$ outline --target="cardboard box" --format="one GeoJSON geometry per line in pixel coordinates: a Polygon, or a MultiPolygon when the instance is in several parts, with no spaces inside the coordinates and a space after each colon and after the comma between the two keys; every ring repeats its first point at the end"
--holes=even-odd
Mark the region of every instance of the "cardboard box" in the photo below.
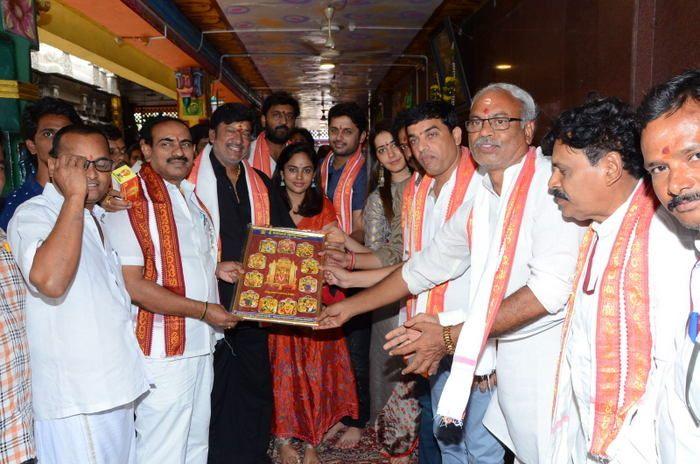
{"type": "Polygon", "coordinates": [[[135,201],[139,196],[139,180],[134,172],[130,168],[129,166],[122,166],[112,171],[112,177],[120,186],[120,195],[122,199],[129,201],[135,201]]]}

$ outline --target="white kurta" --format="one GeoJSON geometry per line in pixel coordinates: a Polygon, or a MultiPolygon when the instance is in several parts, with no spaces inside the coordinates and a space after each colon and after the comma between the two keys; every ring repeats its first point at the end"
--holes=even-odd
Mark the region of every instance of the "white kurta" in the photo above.
{"type": "MultiPolygon", "coordinates": [[[[535,163],[535,172],[528,195],[506,297],[526,285],[550,314],[510,334],[499,339],[496,368],[498,377],[498,390],[484,418],[484,424],[525,463],[538,463],[548,450],[553,381],[564,305],[570,290],[582,228],[563,219],[547,190],[547,184],[551,171],[551,162],[538,153],[535,163]]],[[[404,268],[403,276],[411,292],[418,293],[460,274],[471,265],[470,302],[482,284],[491,289],[492,281],[485,273],[501,258],[498,252],[508,199],[523,165],[523,160],[505,170],[501,196],[495,194],[488,176],[483,176],[473,202],[464,204],[436,236],[430,246],[410,259],[404,268]],[[474,208],[472,248],[470,251],[466,225],[472,208],[474,208]]],[[[465,323],[469,324],[469,314],[465,314],[465,323]]]]}
{"type": "MultiPolygon", "coordinates": [[[[428,247],[437,233],[445,225],[450,200],[456,184],[457,170],[455,169],[448,180],[442,187],[437,198],[432,187],[426,199],[423,215],[421,249],[428,247]]],[[[463,321],[468,310],[468,302],[464,295],[469,295],[469,289],[471,270],[468,266],[464,272],[450,280],[444,296],[444,309],[438,316],[441,324],[445,326],[457,324],[463,321]]],[[[477,365],[476,374],[481,375],[490,374],[495,368],[495,362],[496,352],[495,343],[489,342],[485,348],[484,352],[477,365]]],[[[466,191],[462,204],[466,203],[471,201],[483,177],[479,172],[475,172],[466,191]]],[[[416,314],[427,312],[429,292],[422,292],[416,295],[416,314]]]]}
{"type": "MultiPolygon", "coordinates": [[[[181,184],[182,191],[174,184],[165,182],[173,209],[185,285],[186,297],[194,300],[218,303],[218,289],[215,273],[217,258],[217,240],[212,223],[206,211],[201,207],[194,194],[194,185],[184,179],[181,184]]],[[[144,259],[142,251],[132,227],[127,210],[106,214],[105,221],[105,233],[111,238],[123,266],[144,266],[144,259]]],[[[185,322],[185,348],[182,357],[198,356],[212,353],[214,345],[213,329],[206,322],[188,317],[185,322]]],[[[164,319],[162,315],[155,315],[150,358],[166,358],[165,351],[164,319]]],[[[138,307],[132,306],[132,313],[135,323],[138,311],[138,307]]],[[[154,239],[156,256],[160,256],[159,243],[154,239]]],[[[155,217],[149,219],[151,228],[156,227],[155,217]]],[[[156,259],[156,267],[161,266],[160,261],[156,259]]],[[[154,238],[159,235],[151,233],[154,238]]]]}
{"type": "MultiPolygon", "coordinates": [[[[619,433],[608,449],[607,454],[615,463],[659,463],[655,425],[660,394],[668,380],[677,351],[675,342],[676,334],[682,327],[689,310],[688,280],[690,269],[695,260],[691,232],[682,229],[665,210],[659,209],[652,219],[649,232],[649,273],[650,325],[652,337],[652,364],[645,393],[629,412],[619,433]]],[[[587,455],[591,445],[595,412],[596,390],[596,338],[601,282],[620,228],[631,201],[632,196],[602,223],[592,223],[597,243],[594,255],[588,257],[583,269],[583,274],[590,267],[590,278],[586,289],[583,276],[576,291],[575,304],[559,380],[558,407],[554,423],[562,425],[554,430],[552,464],[571,460],[576,463],[596,462],[587,455]]]]}
{"type": "Polygon", "coordinates": [[[51,183],[47,183],[43,193],[29,200],[20,206],[9,223],[8,238],[15,259],[28,285],[26,305],[26,324],[29,343],[34,414],[38,420],[58,419],[76,415],[102,412],[131,403],[148,389],[147,375],[131,321],[129,308],[130,298],[126,291],[117,255],[108,236],[103,243],[93,217],[100,215],[101,209],[96,205],[92,213],[84,209],[82,243],[78,267],[70,286],[62,297],[54,299],[42,295],[28,280],[37,250],[52,231],[63,204],[64,198],[51,183]]]}
{"type": "MultiPolygon", "coordinates": [[[[696,343],[700,343],[700,336],[694,344],[688,334],[686,320],[689,313],[686,313],[680,325],[675,332],[675,342],[678,350],[671,374],[665,379],[664,388],[658,422],[658,439],[660,452],[663,463],[681,463],[700,462],[700,427],[694,421],[688,409],[692,407],[696,416],[700,418],[700,361],[696,359],[686,402],[686,384],[690,366],[691,354],[696,343]]],[[[700,311],[700,261],[692,267],[690,284],[692,305],[693,311],[700,311]]],[[[695,241],[695,248],[700,251],[700,241],[695,241]]]]}

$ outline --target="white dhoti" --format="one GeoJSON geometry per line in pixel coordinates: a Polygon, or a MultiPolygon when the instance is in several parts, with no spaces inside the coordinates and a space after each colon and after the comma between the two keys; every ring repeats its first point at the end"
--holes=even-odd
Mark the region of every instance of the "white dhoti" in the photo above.
{"type": "Polygon", "coordinates": [[[496,367],[499,388],[493,398],[484,418],[484,425],[500,440],[513,451],[519,461],[528,464],[542,463],[549,450],[551,425],[551,408],[554,392],[554,381],[558,351],[560,342],[561,324],[534,335],[517,340],[499,341],[496,367]]]}
{"type": "Polygon", "coordinates": [[[88,414],[81,414],[61,419],[35,420],[35,437],[38,461],[42,464],[60,464],[73,463],[96,464],[132,464],[136,462],[135,448],[134,403],[129,404],[103,412],[88,414]]]}
{"type": "Polygon", "coordinates": [[[152,385],[150,391],[136,404],[136,446],[138,464],[186,464],[203,464],[207,463],[210,413],[210,398],[213,380],[213,359],[212,354],[172,360],[146,358],[146,367],[152,385]]]}

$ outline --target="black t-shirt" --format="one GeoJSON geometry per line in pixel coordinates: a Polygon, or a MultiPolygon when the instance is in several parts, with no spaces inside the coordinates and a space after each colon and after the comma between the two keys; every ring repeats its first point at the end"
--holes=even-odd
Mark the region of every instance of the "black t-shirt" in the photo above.
{"type": "MultiPolygon", "coordinates": [[[[213,151],[209,154],[217,183],[217,193],[219,209],[220,223],[221,257],[222,261],[242,261],[243,249],[248,232],[248,228],[251,223],[251,212],[246,177],[242,171],[236,181],[235,189],[227,175],[224,167],[216,158],[213,151]]],[[[271,189],[271,181],[264,173],[255,170],[267,187],[269,192],[270,202],[270,217],[271,225],[277,227],[295,227],[294,222],[289,215],[287,203],[279,196],[277,189],[271,189]]],[[[224,307],[228,308],[235,293],[235,285],[219,280],[218,284],[221,303],[224,307]]]]}

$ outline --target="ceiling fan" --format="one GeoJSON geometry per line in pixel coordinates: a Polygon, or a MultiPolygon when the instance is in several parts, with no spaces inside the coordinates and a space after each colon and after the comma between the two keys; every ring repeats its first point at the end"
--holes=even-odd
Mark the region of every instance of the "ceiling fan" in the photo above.
{"type": "Polygon", "coordinates": [[[333,32],[338,32],[343,28],[332,21],[336,10],[331,3],[324,9],[325,22],[320,29],[322,33],[328,33],[322,49],[318,49],[318,45],[309,41],[302,40],[301,44],[315,55],[325,60],[336,60],[340,58],[352,58],[372,56],[392,56],[392,49],[359,50],[344,52],[336,49],[336,44],[333,36],[333,32]]]}

